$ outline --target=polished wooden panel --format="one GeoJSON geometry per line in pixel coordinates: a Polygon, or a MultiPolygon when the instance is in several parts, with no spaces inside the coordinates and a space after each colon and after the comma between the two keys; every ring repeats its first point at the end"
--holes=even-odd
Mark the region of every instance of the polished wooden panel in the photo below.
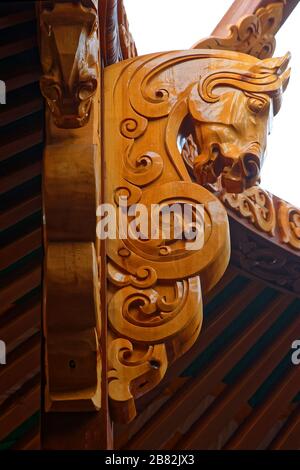
{"type": "Polygon", "coordinates": [[[70,240],[87,241],[95,239],[96,216],[97,204],[99,200],[99,178],[97,174],[99,171],[99,164],[98,145],[85,143],[72,144],[48,145],[45,151],[44,157],[45,161],[44,167],[44,171],[47,176],[47,183],[44,189],[45,211],[47,214],[47,235],[49,239],[55,241],[70,240]]]}
{"type": "Polygon", "coordinates": [[[101,408],[101,358],[99,352],[98,337],[100,333],[98,276],[95,250],[92,243],[58,243],[50,242],[48,246],[46,257],[46,314],[44,324],[47,351],[46,360],[47,383],[45,403],[46,411],[89,411],[101,408]]]}

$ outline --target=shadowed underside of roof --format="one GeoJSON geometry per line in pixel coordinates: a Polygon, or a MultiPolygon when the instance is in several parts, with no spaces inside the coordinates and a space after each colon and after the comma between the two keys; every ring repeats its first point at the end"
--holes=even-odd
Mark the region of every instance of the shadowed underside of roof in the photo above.
{"type": "Polygon", "coordinates": [[[0,32],[1,36],[0,59],[1,78],[6,82],[7,94],[7,105],[0,108],[0,196],[0,338],[7,343],[7,365],[0,370],[0,449],[12,448],[39,449],[40,368],[40,340],[42,245],[41,189],[41,177],[43,138],[43,101],[39,89],[40,66],[37,45],[36,23],[34,2],[5,2],[0,5],[0,32]]]}

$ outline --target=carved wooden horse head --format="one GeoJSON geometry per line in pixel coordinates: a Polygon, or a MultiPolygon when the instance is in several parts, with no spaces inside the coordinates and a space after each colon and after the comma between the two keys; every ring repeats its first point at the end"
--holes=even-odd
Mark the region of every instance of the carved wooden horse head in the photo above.
{"type": "Polygon", "coordinates": [[[189,108],[195,129],[196,144],[200,151],[194,160],[193,167],[196,178],[200,184],[215,183],[220,175],[222,185],[227,192],[239,193],[252,186],[259,180],[260,169],[265,153],[270,120],[280,110],[282,93],[287,86],[290,70],[286,70],[290,58],[289,54],[282,58],[258,61],[255,65],[250,65],[247,56],[240,54],[240,62],[226,67],[217,61],[202,74],[198,83],[194,85],[188,99],[189,108]]]}
{"type": "Polygon", "coordinates": [[[41,46],[41,58],[44,74],[40,81],[41,91],[47,102],[52,113],[56,127],[63,128],[78,128],[83,126],[88,122],[93,98],[97,90],[99,72],[98,67],[99,41],[97,32],[98,24],[98,19],[95,0],[85,0],[77,4],[58,2],[41,2],[40,26],[43,39],[41,46]]]}

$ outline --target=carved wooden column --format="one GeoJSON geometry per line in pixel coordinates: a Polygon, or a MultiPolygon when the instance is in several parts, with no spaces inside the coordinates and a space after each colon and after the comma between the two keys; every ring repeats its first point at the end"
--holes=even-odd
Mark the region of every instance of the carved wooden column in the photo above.
{"type": "Polygon", "coordinates": [[[106,340],[101,331],[101,321],[98,261],[100,254],[100,245],[96,240],[96,212],[101,190],[100,101],[101,92],[99,43],[98,4],[97,0],[84,0],[76,2],[46,1],[39,4],[41,60],[44,74],[41,80],[41,90],[48,104],[46,116],[46,143],[44,159],[45,271],[44,291],[45,379],[44,412],[42,420],[43,447],[53,449],[94,449],[107,447],[107,419],[105,377],[102,365],[103,346],[106,340]]]}

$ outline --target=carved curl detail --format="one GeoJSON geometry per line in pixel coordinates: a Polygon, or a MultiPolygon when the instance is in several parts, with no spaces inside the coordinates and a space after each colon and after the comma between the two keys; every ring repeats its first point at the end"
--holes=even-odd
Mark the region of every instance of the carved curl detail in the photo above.
{"type": "Polygon", "coordinates": [[[213,49],[232,50],[249,54],[261,59],[272,57],[276,46],[275,35],[281,24],[283,15],[284,2],[275,2],[257,10],[254,14],[242,18],[238,24],[230,26],[230,31],[228,36],[224,38],[220,37],[210,37],[199,42],[193,47],[197,49],[213,49]]]}
{"type": "MultiPolygon", "coordinates": [[[[130,282],[131,286],[124,287],[116,292],[111,298],[108,308],[108,317],[112,335],[109,348],[109,394],[112,405],[113,418],[126,422],[132,419],[136,414],[134,400],[153,388],[164,376],[167,366],[186,351],[194,342],[201,327],[202,319],[202,302],[199,276],[188,280],[166,285],[163,289],[163,295],[159,293],[160,286],[146,289],[137,289],[136,279],[132,276],[123,278],[124,284],[130,282]]],[[[118,276],[114,269],[114,280],[118,276]]]]}
{"type": "Polygon", "coordinates": [[[282,242],[289,244],[294,249],[300,250],[300,209],[297,208],[283,201],[280,201],[278,213],[278,223],[282,242]]]}
{"type": "Polygon", "coordinates": [[[128,340],[123,338],[111,339],[109,350],[109,359],[108,386],[110,401],[110,408],[113,419],[124,423],[131,421],[136,416],[135,400],[149,391],[161,381],[166,371],[167,365],[167,358],[165,344],[140,346],[134,345],[128,340]]]}
{"type": "Polygon", "coordinates": [[[226,193],[226,192],[221,195],[221,199],[227,207],[234,210],[240,216],[247,219],[256,226],[256,228],[271,235],[275,235],[276,221],[275,210],[272,198],[272,195],[258,186],[254,186],[246,190],[240,194],[226,193]]]}

